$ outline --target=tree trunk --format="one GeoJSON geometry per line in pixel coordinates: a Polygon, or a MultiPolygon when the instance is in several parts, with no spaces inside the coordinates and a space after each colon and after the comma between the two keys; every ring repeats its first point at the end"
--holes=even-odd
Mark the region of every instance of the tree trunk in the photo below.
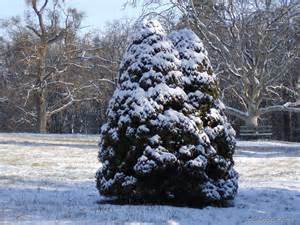
{"type": "Polygon", "coordinates": [[[259,105],[258,107],[258,102],[254,100],[253,100],[248,103],[248,115],[245,122],[246,122],[247,125],[256,128],[258,127],[258,120],[260,116],[259,111],[258,113],[259,105]]]}
{"type": "Polygon", "coordinates": [[[258,120],[259,116],[257,115],[252,115],[252,116],[250,115],[245,121],[248,126],[251,126],[257,128],[258,126],[258,120]]]}
{"type": "Polygon", "coordinates": [[[45,99],[44,92],[43,90],[39,93],[38,94],[36,102],[37,106],[38,116],[37,130],[41,133],[47,133],[47,122],[48,118],[46,108],[46,104],[45,99]]]}
{"type": "Polygon", "coordinates": [[[46,67],[47,47],[48,47],[45,40],[44,41],[45,37],[41,37],[41,43],[42,43],[39,49],[39,58],[37,76],[37,84],[39,87],[39,89],[37,93],[37,99],[36,104],[37,102],[38,120],[38,131],[41,133],[47,133],[47,121],[48,117],[47,113],[46,94],[45,89],[47,88],[44,84],[44,79],[46,72],[46,67]]]}

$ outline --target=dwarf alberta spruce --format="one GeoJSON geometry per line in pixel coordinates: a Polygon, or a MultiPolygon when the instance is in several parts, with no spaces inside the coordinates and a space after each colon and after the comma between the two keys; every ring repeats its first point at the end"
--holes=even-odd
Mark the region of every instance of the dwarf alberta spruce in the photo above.
{"type": "Polygon", "coordinates": [[[214,74],[202,42],[192,31],[185,29],[167,35],[159,23],[153,19],[142,23],[132,40],[125,54],[120,67],[119,82],[108,107],[107,122],[102,126],[101,131],[99,158],[102,164],[96,175],[97,187],[101,195],[114,196],[123,199],[172,199],[180,201],[196,201],[202,203],[216,202],[233,199],[237,192],[238,185],[237,181],[238,176],[233,167],[233,155],[235,147],[235,134],[224,113],[224,106],[218,98],[219,93],[217,80],[214,74]]]}

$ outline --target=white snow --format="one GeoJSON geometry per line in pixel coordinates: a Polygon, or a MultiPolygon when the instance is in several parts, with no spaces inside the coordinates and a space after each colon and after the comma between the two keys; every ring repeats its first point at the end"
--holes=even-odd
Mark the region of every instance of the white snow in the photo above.
{"type": "MultiPolygon", "coordinates": [[[[133,35],[132,39],[137,40],[143,39],[143,38],[148,36],[150,34],[156,33],[164,36],[165,32],[161,25],[158,21],[154,19],[148,20],[145,19],[145,21],[144,19],[140,25],[144,28],[143,31],[145,32],[134,32],[133,35]]],[[[139,30],[139,29],[140,28],[136,29],[139,30]]]]}
{"type": "Polygon", "coordinates": [[[163,103],[168,102],[173,99],[176,98],[185,100],[187,97],[185,93],[180,87],[172,88],[165,84],[166,83],[161,83],[154,87],[150,87],[148,91],[148,97],[152,97],[158,102],[163,103]]]}
{"type": "Polygon", "coordinates": [[[157,124],[167,129],[174,129],[177,127],[173,125],[176,124],[178,127],[180,123],[180,125],[185,128],[185,132],[195,132],[197,129],[196,123],[193,121],[189,119],[183,113],[176,111],[172,109],[169,109],[165,111],[164,114],[160,114],[157,119],[152,122],[153,124],[157,124]]]}
{"type": "Polygon", "coordinates": [[[207,159],[201,155],[199,155],[199,156],[192,160],[189,160],[186,164],[186,166],[195,168],[199,168],[199,170],[204,170],[202,169],[206,168],[207,164],[207,159]]]}
{"type": "Polygon", "coordinates": [[[277,142],[265,140],[263,141],[257,140],[259,141],[242,141],[238,143],[238,146],[241,147],[269,147],[273,148],[276,147],[280,147],[295,148],[300,149],[300,143],[296,142],[289,142],[277,141],[277,142]]]}
{"type": "Polygon", "coordinates": [[[185,75],[184,80],[188,85],[194,82],[202,84],[208,84],[213,83],[216,78],[215,75],[209,75],[206,70],[211,67],[207,56],[207,52],[204,47],[203,43],[196,34],[192,31],[188,29],[182,29],[171,33],[170,32],[169,37],[181,55],[181,65],[183,72],[185,75]],[[203,69],[199,68],[200,64],[203,69]]]}
{"type": "MultiPolygon", "coordinates": [[[[105,198],[100,197],[95,187],[94,175],[99,166],[97,159],[98,147],[98,135],[61,135],[13,134],[0,134],[0,224],[85,224],[125,224],[152,225],[156,224],[179,225],[251,225],[261,225],[265,224],[280,225],[300,225],[300,143],[294,143],[270,141],[238,141],[238,148],[235,156],[236,168],[240,175],[239,182],[239,192],[234,202],[234,206],[226,208],[206,207],[202,209],[198,208],[179,207],[164,205],[122,205],[100,204],[96,202],[105,198]]],[[[135,180],[127,180],[125,185],[129,185],[135,180]]]]}
{"type": "Polygon", "coordinates": [[[142,157],[139,157],[137,162],[135,166],[134,165],[134,170],[137,174],[144,175],[149,174],[157,166],[155,162],[144,155],[140,156],[142,157]]]}

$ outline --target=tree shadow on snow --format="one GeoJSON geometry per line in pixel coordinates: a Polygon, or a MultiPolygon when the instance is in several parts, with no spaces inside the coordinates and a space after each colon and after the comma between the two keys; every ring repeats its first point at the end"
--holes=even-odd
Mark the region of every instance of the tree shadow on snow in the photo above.
{"type": "Polygon", "coordinates": [[[221,202],[205,203],[194,201],[179,201],[171,199],[145,199],[141,200],[141,199],[137,200],[131,199],[119,199],[109,198],[105,198],[98,201],[97,202],[98,204],[103,205],[117,205],[121,206],[128,205],[133,205],[137,206],[141,205],[146,206],[172,206],[176,207],[195,208],[202,209],[208,206],[223,208],[234,207],[234,202],[233,200],[223,201],[221,202]]]}
{"type": "MultiPolygon", "coordinates": [[[[167,201],[124,201],[109,199],[99,196],[92,181],[84,182],[78,182],[74,184],[69,184],[66,182],[59,182],[53,183],[48,187],[41,187],[37,181],[29,181],[20,185],[0,186],[0,220],[13,223],[25,221],[30,221],[33,223],[50,221],[63,221],[84,222],[92,218],[93,222],[102,221],[104,225],[109,223],[112,219],[116,222],[133,221],[137,219],[145,221],[158,221],[156,212],[160,211],[160,218],[167,217],[171,214],[178,215],[178,220],[184,220],[185,210],[191,209],[190,213],[197,215],[201,214],[204,206],[192,205],[183,202],[179,203],[167,201]],[[152,208],[157,206],[159,208],[152,208]]],[[[216,210],[224,212],[230,212],[229,214],[242,212],[241,217],[249,218],[249,215],[256,217],[256,213],[269,210],[274,214],[288,215],[288,212],[295,211],[300,213],[300,208],[299,204],[300,192],[281,188],[241,188],[235,200],[229,205],[212,205],[204,210],[216,210]],[[232,207],[227,210],[219,207],[232,207]]],[[[216,214],[217,218],[220,215],[216,214]]]]}

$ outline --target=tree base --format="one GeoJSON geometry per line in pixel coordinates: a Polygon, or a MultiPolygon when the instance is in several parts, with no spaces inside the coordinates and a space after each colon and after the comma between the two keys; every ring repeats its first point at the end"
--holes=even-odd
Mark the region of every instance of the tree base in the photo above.
{"type": "Polygon", "coordinates": [[[108,198],[101,200],[97,201],[97,203],[103,205],[103,204],[122,205],[162,205],[179,207],[200,208],[204,208],[209,206],[221,208],[227,208],[234,207],[235,203],[233,199],[231,200],[226,200],[211,202],[207,202],[191,200],[180,200],[172,198],[170,199],[147,198],[141,199],[135,199],[115,198],[108,198]]]}

